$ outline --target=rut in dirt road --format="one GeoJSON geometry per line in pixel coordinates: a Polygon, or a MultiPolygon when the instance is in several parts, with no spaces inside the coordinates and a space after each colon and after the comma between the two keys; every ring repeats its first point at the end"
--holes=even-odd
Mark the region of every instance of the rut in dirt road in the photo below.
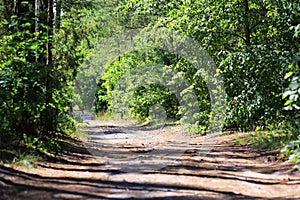
{"type": "Polygon", "coordinates": [[[190,137],[184,136],[181,130],[177,128],[168,129],[168,132],[164,129],[153,127],[143,127],[135,125],[126,124],[122,124],[122,126],[118,126],[110,124],[100,126],[96,121],[85,121],[90,125],[86,130],[89,136],[89,140],[86,144],[87,149],[93,155],[97,157],[108,166],[112,168],[116,168],[121,171],[125,172],[142,173],[149,171],[158,170],[166,166],[177,165],[181,162],[180,158],[188,148],[193,148],[193,151],[200,152],[198,158],[200,158],[200,153],[203,149],[202,145],[198,145],[196,142],[192,142],[190,137]]]}
{"type": "Polygon", "coordinates": [[[235,146],[229,141],[219,141],[208,154],[201,155],[202,148],[200,143],[204,141],[201,137],[196,138],[191,136],[189,140],[180,141],[180,137],[174,138],[171,136],[180,134],[180,129],[169,127],[162,129],[155,129],[126,125],[117,125],[91,121],[87,130],[90,136],[90,143],[94,148],[88,148],[91,153],[96,156],[105,163],[105,166],[119,172],[110,176],[109,180],[120,181],[124,181],[130,183],[149,184],[149,189],[145,188],[142,190],[115,191],[118,195],[110,195],[110,197],[132,197],[137,198],[162,197],[166,198],[168,195],[179,196],[192,196],[196,198],[203,198],[207,193],[213,198],[231,198],[239,196],[239,198],[276,198],[294,198],[296,199],[300,197],[300,181],[299,176],[288,173],[291,166],[284,163],[275,162],[273,152],[263,154],[263,153],[244,146],[235,146]],[[172,190],[159,191],[150,187],[153,184],[161,184],[177,188],[172,190]]]}
{"type": "Polygon", "coordinates": [[[204,156],[200,155],[202,137],[194,137],[187,141],[181,142],[173,139],[172,135],[181,133],[179,127],[166,127],[162,129],[153,129],[127,124],[90,120],[86,130],[89,134],[89,140],[83,144],[77,140],[65,145],[65,153],[49,162],[40,161],[37,168],[31,169],[20,167],[11,168],[4,166],[0,166],[0,199],[101,199],[105,200],[130,199],[152,199],[156,200],[171,199],[271,199],[300,199],[300,178],[299,173],[291,170],[291,165],[284,162],[275,161],[275,152],[261,152],[246,146],[234,145],[228,136],[221,136],[210,152],[204,156]]]}

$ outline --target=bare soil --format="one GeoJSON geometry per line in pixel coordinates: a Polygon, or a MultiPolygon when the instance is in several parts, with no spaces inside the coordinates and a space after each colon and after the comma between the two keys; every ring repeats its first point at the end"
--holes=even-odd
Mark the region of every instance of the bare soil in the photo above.
{"type": "Polygon", "coordinates": [[[111,121],[105,121],[87,120],[88,124],[86,130],[90,137],[86,142],[75,139],[67,141],[63,153],[49,160],[38,161],[36,168],[28,168],[20,166],[0,165],[0,199],[79,199],[102,199],[106,200],[123,199],[153,199],[157,200],[168,199],[181,199],[185,200],[194,199],[300,199],[300,172],[291,170],[292,164],[275,159],[277,151],[268,151],[255,149],[248,145],[235,145],[229,136],[224,134],[214,143],[203,145],[208,136],[192,136],[187,140],[181,140],[180,133],[184,134],[177,126],[153,128],[145,127],[111,121]]]}

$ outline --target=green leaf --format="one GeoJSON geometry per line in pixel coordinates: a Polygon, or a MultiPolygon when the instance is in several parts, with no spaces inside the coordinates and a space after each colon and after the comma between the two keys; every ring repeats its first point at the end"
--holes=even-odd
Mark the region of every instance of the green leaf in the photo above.
{"type": "Polygon", "coordinates": [[[293,95],[291,94],[295,94],[295,91],[287,90],[289,91],[285,91],[282,96],[282,99],[284,99],[288,96],[293,95]]]}
{"type": "Polygon", "coordinates": [[[290,99],[286,101],[284,105],[285,106],[287,106],[293,103],[294,101],[290,99]]]}
{"type": "Polygon", "coordinates": [[[297,90],[299,87],[299,85],[297,81],[292,81],[289,86],[289,88],[291,88],[293,90],[297,90]]]}
{"type": "Polygon", "coordinates": [[[290,72],[286,73],[286,74],[284,78],[285,79],[286,79],[292,76],[293,74],[293,72],[290,72]]]}

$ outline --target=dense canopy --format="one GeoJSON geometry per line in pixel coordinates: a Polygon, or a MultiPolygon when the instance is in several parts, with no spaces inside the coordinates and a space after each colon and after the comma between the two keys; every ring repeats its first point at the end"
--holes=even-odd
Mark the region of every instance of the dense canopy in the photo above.
{"type": "Polygon", "coordinates": [[[284,151],[291,154],[291,161],[300,160],[299,134],[300,84],[299,66],[300,30],[300,6],[298,1],[292,0],[193,0],[119,0],[115,1],[96,0],[92,1],[46,0],[0,0],[0,145],[1,149],[20,146],[31,152],[41,152],[51,150],[57,151],[60,147],[57,139],[62,135],[74,132],[76,128],[74,110],[87,109],[97,113],[121,113],[121,117],[146,121],[151,119],[151,111],[164,112],[166,120],[181,124],[191,123],[189,127],[192,132],[202,134],[207,133],[212,117],[212,97],[204,77],[198,74],[197,70],[189,60],[173,52],[168,52],[158,48],[147,48],[130,51],[104,63],[99,53],[99,44],[127,31],[165,28],[173,32],[177,32],[194,40],[209,54],[216,66],[215,74],[222,77],[226,94],[226,111],[223,130],[256,131],[269,131],[280,130],[284,132],[283,142],[278,144],[277,148],[282,148],[286,142],[294,141],[285,147],[284,151]],[[167,74],[171,69],[181,75],[190,86],[176,93],[168,88],[172,81],[168,79],[164,85],[150,82],[124,93],[119,86],[134,87],[135,70],[139,67],[146,68],[154,63],[162,69],[162,74],[167,74]],[[189,91],[196,95],[197,113],[189,113],[189,108],[181,105],[178,96],[183,95],[189,91]]]}

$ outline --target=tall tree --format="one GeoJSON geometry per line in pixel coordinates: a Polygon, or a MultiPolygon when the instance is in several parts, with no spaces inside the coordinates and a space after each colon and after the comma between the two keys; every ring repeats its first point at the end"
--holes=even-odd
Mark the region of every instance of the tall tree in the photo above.
{"type": "MultiPolygon", "coordinates": [[[[63,44],[58,44],[58,40],[54,37],[54,29],[57,28],[57,33],[60,33],[60,26],[55,27],[54,10],[55,5],[53,0],[32,0],[28,1],[20,0],[10,1],[2,0],[0,6],[0,99],[0,119],[3,123],[0,126],[0,130],[1,138],[6,138],[7,142],[0,145],[9,145],[13,141],[25,140],[25,144],[29,142],[32,149],[49,144],[54,144],[51,138],[56,137],[58,133],[64,133],[69,128],[73,128],[74,123],[70,117],[69,109],[71,102],[72,86],[75,76],[69,76],[71,69],[67,67],[63,68],[64,64],[68,62],[69,58],[77,53],[73,51],[60,51],[65,45],[71,48],[67,42],[63,44]]],[[[64,27],[64,31],[75,32],[72,25],[68,27],[64,27]]],[[[58,17],[62,18],[61,11],[58,17]]],[[[73,67],[71,73],[76,70],[73,67]]]]}

